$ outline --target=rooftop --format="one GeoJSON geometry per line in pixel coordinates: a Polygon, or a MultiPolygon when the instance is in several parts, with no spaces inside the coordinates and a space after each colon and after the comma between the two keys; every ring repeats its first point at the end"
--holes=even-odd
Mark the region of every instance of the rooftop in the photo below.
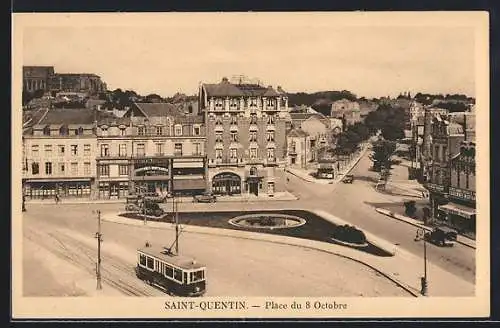
{"type": "Polygon", "coordinates": [[[194,259],[184,256],[179,255],[175,255],[171,253],[166,253],[165,248],[149,246],[151,247],[147,247],[138,249],[138,252],[144,253],[144,254],[152,256],[178,267],[186,270],[201,269],[205,267],[205,266],[198,262],[194,259]]]}
{"type": "Polygon", "coordinates": [[[49,110],[43,119],[39,123],[39,125],[60,125],[71,124],[86,125],[93,124],[95,120],[99,121],[111,117],[115,117],[110,113],[108,113],[85,108],[72,109],[54,108],[49,110]]]}
{"type": "Polygon", "coordinates": [[[271,97],[278,96],[285,92],[279,86],[279,92],[273,89],[272,86],[265,87],[258,84],[246,83],[231,83],[227,78],[223,78],[221,82],[217,84],[204,84],[202,85],[205,90],[209,96],[258,96],[271,97]]]}
{"type": "MultiPolygon", "coordinates": [[[[176,106],[169,103],[134,103],[135,107],[141,112],[143,113],[145,117],[162,117],[171,116],[176,117],[183,114],[183,110],[176,106]]],[[[129,112],[135,109],[131,108],[124,116],[129,116],[129,112]]]]}
{"type": "Polygon", "coordinates": [[[293,128],[287,132],[287,137],[307,137],[309,134],[301,129],[299,128],[293,128]]]}

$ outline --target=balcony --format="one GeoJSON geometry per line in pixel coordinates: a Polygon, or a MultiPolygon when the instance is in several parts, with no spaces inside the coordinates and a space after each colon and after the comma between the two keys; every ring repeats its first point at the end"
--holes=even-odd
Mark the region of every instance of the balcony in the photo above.
{"type": "Polygon", "coordinates": [[[425,188],[429,190],[430,192],[441,193],[447,193],[447,191],[448,187],[443,185],[431,183],[427,183],[425,186],[425,188]]]}
{"type": "Polygon", "coordinates": [[[453,198],[461,200],[475,202],[476,200],[476,192],[470,190],[453,187],[449,187],[449,189],[448,193],[450,198],[453,198]]]}
{"type": "Polygon", "coordinates": [[[224,157],[226,158],[222,158],[210,159],[208,165],[209,167],[228,166],[244,166],[245,164],[244,160],[242,158],[238,159],[239,158],[234,158],[224,157]]]}
{"type": "Polygon", "coordinates": [[[273,124],[267,124],[266,130],[269,131],[275,131],[275,125],[273,124]]]}

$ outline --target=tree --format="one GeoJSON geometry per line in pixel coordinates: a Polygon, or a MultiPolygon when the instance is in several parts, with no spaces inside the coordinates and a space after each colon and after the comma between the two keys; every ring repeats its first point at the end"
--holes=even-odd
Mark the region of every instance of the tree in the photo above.
{"type": "Polygon", "coordinates": [[[417,211],[416,204],[417,203],[413,200],[405,202],[404,203],[406,216],[411,217],[409,218],[414,218],[415,215],[417,211]]]}
{"type": "Polygon", "coordinates": [[[388,140],[379,140],[374,143],[372,149],[373,151],[369,158],[373,161],[373,169],[377,172],[381,172],[381,178],[388,178],[388,173],[389,175],[392,168],[392,156],[396,148],[396,143],[392,141],[388,140]]]}

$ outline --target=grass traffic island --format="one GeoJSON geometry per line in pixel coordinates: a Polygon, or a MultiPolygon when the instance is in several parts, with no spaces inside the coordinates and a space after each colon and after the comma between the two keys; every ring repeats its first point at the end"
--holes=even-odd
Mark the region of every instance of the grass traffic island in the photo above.
{"type": "MultiPolygon", "coordinates": [[[[366,236],[362,239],[361,234],[364,236],[363,232],[357,229],[362,234],[351,229],[347,230],[340,225],[336,225],[315,214],[305,210],[266,210],[262,211],[225,211],[205,213],[201,212],[178,212],[178,224],[247,231],[265,233],[314,240],[323,242],[340,244],[346,247],[354,248],[377,256],[390,257],[392,254],[366,240],[366,236]],[[282,229],[265,229],[249,226],[240,226],[229,223],[231,219],[251,214],[258,216],[287,215],[298,217],[304,219],[305,223],[299,226],[282,229]]],[[[175,223],[175,217],[172,213],[168,213],[161,217],[148,217],[148,221],[175,223]]],[[[131,219],[144,220],[143,214],[128,212],[119,214],[119,216],[131,219]]]]}

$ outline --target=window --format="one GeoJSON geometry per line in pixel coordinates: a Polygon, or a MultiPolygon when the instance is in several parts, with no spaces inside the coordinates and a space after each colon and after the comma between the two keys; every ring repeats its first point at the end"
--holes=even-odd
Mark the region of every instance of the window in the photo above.
{"type": "Polygon", "coordinates": [[[71,165],[71,175],[75,176],[78,175],[78,163],[76,162],[72,162],[71,165]]]}
{"type": "Polygon", "coordinates": [[[50,162],[46,162],[45,165],[45,174],[48,175],[52,175],[52,163],[50,162]]]}
{"type": "Polygon", "coordinates": [[[127,156],[127,144],[119,144],[119,156],[123,157],[126,156],[127,156]]]}
{"type": "Polygon", "coordinates": [[[270,98],[268,98],[267,101],[267,106],[274,106],[274,99],[270,98]]]}
{"type": "Polygon", "coordinates": [[[84,156],[90,156],[91,150],[91,145],[89,144],[85,144],[84,147],[84,156]]]}
{"type": "Polygon", "coordinates": [[[125,136],[126,134],[126,128],[120,128],[120,134],[121,136],[125,136]]]}
{"type": "Polygon", "coordinates": [[[182,125],[175,125],[175,136],[181,136],[182,134],[182,125]]]}
{"type": "Polygon", "coordinates": [[[235,109],[238,105],[238,101],[239,103],[238,99],[232,98],[230,101],[230,105],[231,109],[235,109]]]}
{"type": "Polygon", "coordinates": [[[271,160],[273,160],[275,156],[275,152],[274,148],[268,148],[267,151],[267,158],[271,160]]]}
{"type": "Polygon", "coordinates": [[[296,152],[296,142],[294,141],[291,142],[291,146],[290,148],[291,152],[296,152]]]}
{"type": "Polygon", "coordinates": [[[83,135],[84,130],[83,129],[82,127],[77,128],[79,129],[75,129],[75,135],[83,135]]]}
{"type": "Polygon", "coordinates": [[[100,129],[101,129],[101,133],[103,136],[107,136],[108,134],[108,127],[106,126],[101,126],[100,129]]]}
{"type": "Polygon", "coordinates": [[[230,133],[231,141],[234,142],[238,142],[238,137],[237,132],[232,132],[230,133]]]}
{"type": "Polygon", "coordinates": [[[61,156],[64,156],[65,152],[65,147],[64,145],[59,145],[58,147],[59,151],[59,155],[61,156]]]}
{"type": "Polygon", "coordinates": [[[218,125],[222,125],[222,119],[219,115],[218,117],[217,115],[215,124],[218,125]]]}
{"type": "Polygon", "coordinates": [[[251,98],[250,101],[250,106],[257,106],[257,98],[251,98]]]}
{"type": "Polygon", "coordinates": [[[139,261],[140,265],[146,266],[146,256],[142,254],[140,254],[139,261]]]}
{"type": "Polygon", "coordinates": [[[38,175],[39,173],[39,163],[35,162],[33,162],[31,166],[32,168],[32,174],[34,175],[38,175]]]}
{"type": "Polygon", "coordinates": [[[268,131],[267,134],[267,141],[270,142],[274,142],[274,139],[275,135],[274,131],[268,131]]]}
{"type": "Polygon", "coordinates": [[[237,149],[235,148],[230,148],[229,150],[229,154],[231,159],[236,159],[237,157],[237,149]]]}
{"type": "Polygon", "coordinates": [[[253,131],[249,132],[250,139],[248,140],[251,142],[257,142],[257,133],[256,131],[253,131]]]}
{"type": "Polygon", "coordinates": [[[170,266],[169,265],[165,265],[165,269],[164,267],[165,272],[166,273],[164,273],[166,277],[173,278],[174,273],[174,269],[170,266]]]}
{"type": "Polygon", "coordinates": [[[447,146],[443,146],[442,149],[442,151],[443,161],[447,161],[447,146]]]}
{"type": "Polygon", "coordinates": [[[62,126],[59,130],[59,134],[62,136],[67,136],[68,134],[68,130],[66,126],[62,126]]]}
{"type": "Polygon", "coordinates": [[[215,141],[218,142],[223,142],[222,132],[216,132],[215,135],[215,141]]]}
{"type": "Polygon", "coordinates": [[[230,121],[232,125],[237,125],[237,117],[236,115],[232,115],[231,117],[231,121],[230,121]]]}
{"type": "Polygon", "coordinates": [[[160,125],[159,127],[156,127],[156,134],[157,136],[161,136],[163,133],[163,129],[160,125]]]}
{"type": "Polygon", "coordinates": [[[43,130],[43,135],[48,136],[50,136],[50,129],[47,125],[43,130]]]}
{"type": "Polygon", "coordinates": [[[218,108],[223,107],[223,100],[221,99],[215,99],[215,108],[216,106],[218,108]]]}
{"type": "Polygon", "coordinates": [[[105,157],[109,156],[109,145],[107,144],[102,144],[101,147],[101,157],[105,157]]]}
{"type": "Polygon", "coordinates": [[[145,144],[141,143],[142,144],[137,144],[137,147],[136,152],[137,156],[145,156],[145,144]]]}
{"type": "Polygon", "coordinates": [[[78,145],[72,145],[70,146],[71,148],[71,154],[74,156],[76,156],[78,152],[78,145]]]}
{"type": "Polygon", "coordinates": [[[39,146],[37,145],[32,145],[31,149],[32,155],[32,157],[36,157],[35,158],[39,156],[39,146]]]}
{"type": "Polygon", "coordinates": [[[66,174],[65,173],[65,163],[60,163],[59,166],[59,173],[62,175],[66,174]]]}
{"type": "Polygon", "coordinates": [[[255,167],[251,167],[250,170],[249,174],[252,176],[256,176],[257,174],[257,168],[255,167]]]}
{"type": "Polygon", "coordinates": [[[52,155],[52,145],[45,145],[44,148],[45,152],[45,156],[47,157],[51,157],[52,155]]]}
{"type": "Polygon", "coordinates": [[[90,168],[91,163],[89,162],[85,162],[84,165],[84,174],[86,175],[90,175],[91,173],[91,166],[90,168]]]}
{"type": "Polygon", "coordinates": [[[275,116],[273,115],[269,115],[267,118],[267,124],[274,124],[275,122],[275,116]]]}
{"type": "Polygon", "coordinates": [[[256,159],[257,157],[257,148],[250,148],[250,158],[252,159],[256,159]]]}
{"type": "Polygon", "coordinates": [[[124,176],[129,174],[129,166],[127,165],[119,165],[119,175],[124,176]]]}
{"type": "Polygon", "coordinates": [[[178,281],[180,282],[184,281],[182,279],[182,271],[178,269],[174,269],[174,276],[173,278],[178,281]]]}
{"type": "Polygon", "coordinates": [[[200,127],[195,125],[193,128],[193,134],[196,136],[200,135],[200,127]]]}
{"type": "Polygon", "coordinates": [[[257,115],[255,114],[251,114],[250,117],[250,124],[257,124],[257,115]]]}
{"type": "Polygon", "coordinates": [[[156,154],[159,155],[163,155],[164,149],[164,144],[162,143],[157,143],[156,146],[156,154]]]}
{"type": "Polygon", "coordinates": [[[438,161],[439,159],[438,160],[439,151],[439,147],[437,144],[434,148],[434,152],[433,157],[434,161],[438,161]]]}
{"type": "Polygon", "coordinates": [[[201,144],[199,143],[193,143],[193,155],[201,155],[201,144]]]}
{"type": "Polygon", "coordinates": [[[215,150],[216,158],[217,159],[222,159],[222,149],[217,149],[215,150]]]}
{"type": "Polygon", "coordinates": [[[147,268],[151,269],[152,271],[154,268],[154,259],[150,257],[147,257],[146,260],[146,264],[147,268]]]}
{"type": "Polygon", "coordinates": [[[182,143],[175,143],[174,150],[174,155],[177,156],[182,156],[182,143]]]}
{"type": "Polygon", "coordinates": [[[109,165],[100,165],[99,168],[99,176],[109,176],[109,165]]]}
{"type": "Polygon", "coordinates": [[[138,135],[140,135],[140,136],[144,135],[145,130],[144,127],[138,127],[138,135]]]}

